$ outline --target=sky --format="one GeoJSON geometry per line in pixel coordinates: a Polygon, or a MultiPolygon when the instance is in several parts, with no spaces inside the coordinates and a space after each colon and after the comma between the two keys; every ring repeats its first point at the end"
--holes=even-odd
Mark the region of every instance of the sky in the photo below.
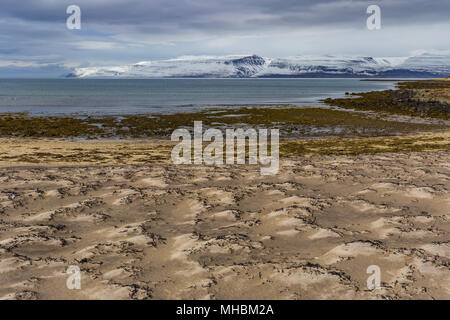
{"type": "Polygon", "coordinates": [[[386,57],[407,56],[423,52],[450,51],[450,0],[388,0],[368,1],[337,0],[333,1],[315,0],[79,0],[0,0],[0,77],[17,76],[59,76],[76,67],[118,65],[150,60],[166,59],[189,55],[257,54],[264,57],[283,57],[301,55],[340,55],[386,57]],[[65,22],[69,16],[66,12],[68,5],[77,5],[81,10],[81,30],[69,30],[65,22]],[[381,30],[369,30],[365,24],[369,15],[366,11],[369,5],[378,5],[381,10],[381,30]]]}

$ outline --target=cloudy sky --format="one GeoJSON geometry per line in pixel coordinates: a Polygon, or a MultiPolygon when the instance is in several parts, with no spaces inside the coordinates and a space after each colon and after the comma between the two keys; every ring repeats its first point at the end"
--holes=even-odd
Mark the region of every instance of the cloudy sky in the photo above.
{"type": "Polygon", "coordinates": [[[156,59],[164,59],[187,55],[258,54],[267,57],[281,57],[297,55],[358,55],[382,57],[387,56],[403,56],[425,51],[450,51],[450,0],[389,0],[367,1],[337,0],[333,1],[315,0],[19,0],[0,0],[0,76],[60,75],[65,69],[78,66],[113,65],[156,59]],[[367,8],[371,3],[381,7],[381,30],[368,30],[366,26],[367,8]],[[68,5],[78,5],[81,9],[81,30],[70,30],[66,28],[67,10],[68,5]]]}

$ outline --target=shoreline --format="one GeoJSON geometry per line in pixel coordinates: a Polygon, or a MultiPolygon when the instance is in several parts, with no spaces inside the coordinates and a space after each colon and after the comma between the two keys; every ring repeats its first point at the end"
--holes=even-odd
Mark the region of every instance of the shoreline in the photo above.
{"type": "MultiPolygon", "coordinates": [[[[228,111],[219,110],[215,115],[165,116],[158,119],[130,116],[116,130],[128,125],[131,133],[147,132],[146,137],[95,138],[96,126],[69,118],[32,120],[24,118],[0,121],[0,132],[10,129],[32,137],[2,137],[0,144],[0,299],[12,300],[61,299],[163,300],[238,299],[450,299],[450,215],[448,209],[450,202],[450,129],[448,125],[418,124],[370,118],[346,111],[284,108],[279,110],[243,109],[228,111]],[[276,175],[262,176],[259,165],[177,165],[170,162],[171,149],[177,142],[155,138],[155,128],[166,132],[197,120],[203,120],[206,126],[216,126],[219,118],[221,125],[233,127],[245,120],[252,126],[273,126],[275,121],[285,134],[280,141],[279,171],[276,175]],[[372,291],[367,288],[368,270],[372,266],[379,266],[381,277],[380,287],[372,291]],[[77,267],[81,273],[80,290],[69,290],[67,269],[77,267]],[[343,127],[348,132],[322,132],[307,139],[298,129],[308,127],[325,129],[343,127]],[[91,133],[92,139],[64,135],[91,133]],[[226,117],[233,112],[239,115],[226,117]]],[[[109,118],[103,125],[117,126],[109,118]]]]}
{"type": "Polygon", "coordinates": [[[25,113],[0,113],[0,137],[72,138],[85,139],[123,138],[127,139],[152,138],[167,138],[177,128],[192,128],[194,121],[202,121],[205,128],[217,128],[221,129],[238,127],[247,128],[269,127],[280,129],[280,134],[284,139],[297,138],[368,136],[384,136],[447,129],[450,125],[449,111],[450,103],[450,81],[442,80],[422,80],[424,81],[398,82],[396,90],[387,90],[358,93],[346,93],[347,98],[328,98],[321,101],[326,105],[320,107],[284,105],[272,105],[263,107],[253,106],[236,106],[224,108],[210,108],[203,110],[163,114],[133,114],[117,116],[86,116],[76,115],[54,116],[31,116],[25,113]]]}
{"type": "Polygon", "coordinates": [[[332,106],[328,108],[298,107],[291,106],[216,108],[194,113],[140,115],[126,115],[119,117],[29,117],[25,114],[4,114],[0,116],[0,166],[38,164],[66,165],[77,164],[91,165],[165,163],[170,161],[170,151],[176,143],[167,138],[175,129],[182,128],[192,129],[194,121],[201,120],[204,128],[216,128],[220,129],[233,128],[275,128],[280,130],[280,156],[289,158],[325,154],[352,154],[388,152],[449,150],[449,145],[450,120],[444,120],[442,116],[427,118],[423,112],[419,115],[410,111],[408,115],[393,100],[391,113],[385,111],[386,107],[376,108],[379,96],[415,96],[421,92],[419,96],[423,108],[445,108],[446,90],[450,90],[450,81],[442,80],[425,80],[421,81],[399,82],[395,91],[375,91],[361,94],[349,93],[348,98],[338,99],[328,99],[328,104],[338,104],[338,110],[332,106]],[[440,104],[435,101],[436,94],[441,97],[440,104]],[[361,100],[368,105],[361,107],[361,100]]]}

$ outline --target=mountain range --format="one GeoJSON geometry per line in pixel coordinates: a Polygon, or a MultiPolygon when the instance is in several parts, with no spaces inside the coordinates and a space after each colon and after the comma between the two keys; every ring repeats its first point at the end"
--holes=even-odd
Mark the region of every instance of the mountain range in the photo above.
{"type": "Polygon", "coordinates": [[[405,57],[386,58],[331,56],[298,56],[283,58],[266,58],[256,55],[204,56],[185,56],[173,59],[164,60],[146,61],[133,64],[117,66],[76,68],[66,77],[85,78],[222,78],[312,78],[316,77],[331,78],[352,77],[375,78],[404,77],[425,78],[450,77],[450,55],[429,53],[405,57]]]}

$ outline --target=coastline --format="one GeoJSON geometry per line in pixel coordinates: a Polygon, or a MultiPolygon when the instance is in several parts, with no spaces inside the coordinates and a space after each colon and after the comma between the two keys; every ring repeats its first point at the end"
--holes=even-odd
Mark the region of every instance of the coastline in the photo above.
{"type": "Polygon", "coordinates": [[[329,105],[340,105],[337,109],[289,106],[220,108],[190,113],[161,114],[90,117],[51,116],[45,117],[29,116],[25,114],[0,114],[0,166],[17,165],[116,165],[156,163],[169,163],[171,150],[176,143],[169,140],[170,135],[175,129],[184,128],[191,130],[194,122],[201,120],[204,128],[217,128],[223,130],[227,128],[275,128],[280,130],[280,157],[296,157],[331,154],[337,155],[388,152],[449,150],[449,128],[448,111],[444,115],[435,110],[447,110],[449,106],[450,81],[426,80],[422,81],[400,82],[396,91],[389,90],[355,94],[350,92],[346,99],[325,99],[329,105]],[[399,96],[408,96],[409,105],[421,104],[421,113],[397,102],[399,96]],[[390,101],[379,101],[379,96],[392,96],[392,110],[387,114],[385,104],[390,101]]]}
{"type": "Polygon", "coordinates": [[[240,108],[179,115],[163,115],[156,120],[145,115],[124,117],[122,125],[108,118],[86,122],[70,117],[29,118],[23,115],[6,115],[0,119],[0,132],[10,132],[9,136],[0,138],[0,299],[394,299],[450,299],[450,275],[450,216],[448,211],[450,184],[450,129],[441,118],[424,118],[424,113],[411,112],[408,116],[419,116],[428,123],[410,123],[394,118],[404,115],[403,110],[388,119],[376,108],[371,114],[350,111],[287,107],[274,109],[240,108]],[[238,126],[277,126],[284,135],[280,143],[280,169],[278,175],[262,176],[257,165],[176,165],[170,162],[170,153],[174,145],[166,136],[175,128],[188,126],[195,120],[203,120],[206,126],[223,128],[238,126]],[[66,286],[68,266],[78,266],[81,271],[81,290],[68,290],[66,286]],[[382,273],[380,289],[367,290],[367,267],[378,265],[382,273]],[[328,130],[337,126],[345,129],[338,132],[328,130]]]}

